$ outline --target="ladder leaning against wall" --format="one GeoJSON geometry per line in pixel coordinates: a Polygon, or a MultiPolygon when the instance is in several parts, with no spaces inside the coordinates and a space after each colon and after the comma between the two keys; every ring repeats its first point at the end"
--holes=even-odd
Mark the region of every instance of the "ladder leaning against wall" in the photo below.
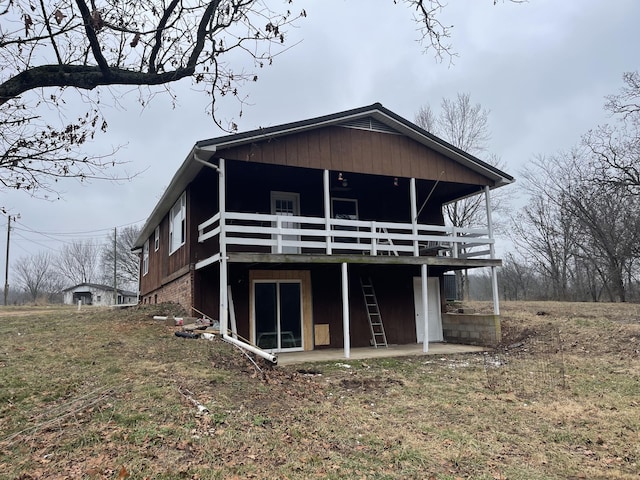
{"type": "Polygon", "coordinates": [[[370,277],[360,277],[360,282],[371,333],[372,340],[372,344],[375,348],[382,347],[388,347],[386,336],[375,291],[370,277]]]}

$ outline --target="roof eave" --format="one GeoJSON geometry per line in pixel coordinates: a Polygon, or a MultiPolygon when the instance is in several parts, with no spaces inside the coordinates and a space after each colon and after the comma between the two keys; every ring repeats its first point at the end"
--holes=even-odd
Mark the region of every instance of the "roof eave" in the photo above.
{"type": "MultiPolygon", "coordinates": [[[[203,167],[202,163],[195,161],[196,151],[201,150],[196,143],[191,150],[175,174],[158,202],[142,228],[131,250],[141,249],[144,243],[150,236],[157,225],[159,225],[166,214],[189,184],[197,175],[203,167]]],[[[206,149],[206,152],[215,153],[215,146],[206,149]]]]}

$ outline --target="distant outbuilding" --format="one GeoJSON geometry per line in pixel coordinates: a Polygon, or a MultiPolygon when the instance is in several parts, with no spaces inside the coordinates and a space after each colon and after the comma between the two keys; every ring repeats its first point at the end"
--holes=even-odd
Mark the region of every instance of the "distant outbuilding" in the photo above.
{"type": "MultiPolygon", "coordinates": [[[[84,305],[107,306],[114,305],[114,290],[112,286],[90,283],[82,283],[63,290],[63,298],[64,304],[76,304],[80,301],[84,305]]],[[[117,289],[117,299],[116,304],[136,304],[138,301],[137,293],[120,289],[117,289]]]]}

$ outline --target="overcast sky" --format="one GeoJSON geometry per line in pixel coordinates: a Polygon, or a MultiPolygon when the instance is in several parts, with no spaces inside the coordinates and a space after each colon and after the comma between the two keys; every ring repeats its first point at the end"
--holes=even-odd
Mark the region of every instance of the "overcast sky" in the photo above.
{"type": "MultiPolygon", "coordinates": [[[[289,44],[300,43],[275,59],[274,65],[258,72],[261,79],[243,92],[250,96],[241,119],[237,118],[237,104],[225,103],[218,112],[219,118],[234,119],[242,131],[325,115],[378,102],[412,122],[419,108],[428,103],[437,109],[443,97],[454,98],[458,92],[469,93],[472,101],[489,110],[490,152],[503,159],[505,171],[515,177],[534,156],[569,149],[588,130],[609,120],[602,108],[605,96],[621,89],[623,72],[639,70],[640,62],[640,2],[636,0],[532,0],[524,4],[488,0],[450,2],[441,16],[442,23],[453,25],[451,42],[458,55],[452,64],[435,62],[432,52],[423,53],[412,11],[401,3],[390,0],[296,0],[291,8],[305,8],[309,17],[299,22],[297,28],[289,31],[289,44]]],[[[72,180],[62,183],[63,200],[51,202],[35,199],[20,191],[0,192],[0,204],[21,217],[12,233],[11,260],[43,250],[54,253],[74,238],[102,240],[117,226],[144,222],[195,141],[223,135],[206,114],[207,96],[191,89],[189,80],[173,87],[178,96],[174,108],[167,97],[158,96],[143,111],[137,102],[137,91],[122,98],[120,108],[104,110],[110,127],[89,150],[99,154],[117,145],[124,145],[117,157],[128,162],[127,170],[141,173],[128,183],[94,182],[82,185],[72,180]]],[[[6,216],[0,217],[0,250],[5,251],[6,216]]]]}

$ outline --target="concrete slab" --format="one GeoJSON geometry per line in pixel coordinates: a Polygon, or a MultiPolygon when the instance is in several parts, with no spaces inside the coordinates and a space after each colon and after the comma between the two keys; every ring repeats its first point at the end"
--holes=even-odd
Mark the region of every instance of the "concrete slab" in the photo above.
{"type": "Polygon", "coordinates": [[[371,347],[359,348],[352,348],[350,352],[350,359],[345,359],[343,349],[328,349],[300,352],[290,352],[278,354],[278,365],[289,365],[316,362],[324,362],[396,357],[419,355],[445,355],[480,352],[491,350],[489,348],[476,346],[456,344],[438,343],[430,343],[428,353],[423,353],[423,344],[395,345],[391,345],[387,348],[375,348],[371,347]]]}

